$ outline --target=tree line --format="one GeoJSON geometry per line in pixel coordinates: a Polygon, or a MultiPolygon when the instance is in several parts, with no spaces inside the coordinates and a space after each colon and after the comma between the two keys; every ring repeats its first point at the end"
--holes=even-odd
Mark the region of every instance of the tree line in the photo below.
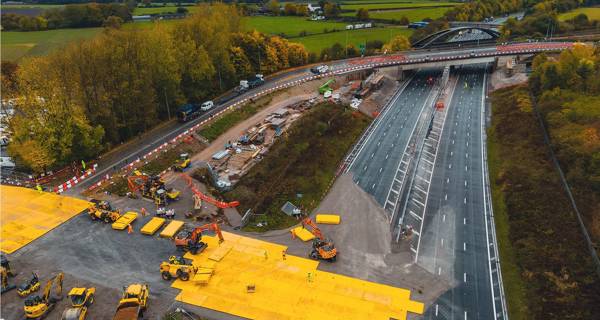
{"type": "Polygon", "coordinates": [[[538,56],[534,61],[532,74],[530,78],[530,87],[547,124],[555,151],[568,180],[573,188],[581,211],[587,219],[589,229],[596,241],[600,241],[600,52],[592,47],[583,45],[576,45],[574,49],[561,53],[558,59],[552,59],[545,55],[538,56]]]}
{"type": "Polygon", "coordinates": [[[39,16],[31,16],[16,14],[2,14],[1,19],[2,29],[8,31],[34,31],[64,28],[76,28],[99,27],[113,20],[117,19],[121,22],[132,21],[131,10],[127,5],[116,3],[87,3],[85,4],[70,4],[63,7],[65,8],[58,8],[45,10],[43,14],[39,16]]]}
{"type": "Polygon", "coordinates": [[[193,16],[177,23],[172,29],[158,23],[146,30],[124,30],[106,29],[102,34],[90,40],[71,44],[63,50],[41,57],[24,58],[14,75],[3,75],[3,97],[18,97],[15,115],[9,124],[13,133],[8,153],[35,172],[62,166],[73,161],[92,158],[107,148],[132,138],[174,115],[177,106],[185,102],[202,102],[236,85],[239,81],[255,73],[267,74],[284,68],[307,64],[308,54],[303,45],[291,42],[276,36],[267,36],[257,32],[241,32],[240,16],[236,7],[220,4],[206,5],[193,16]],[[13,82],[15,88],[11,91],[9,86],[13,82]]]}

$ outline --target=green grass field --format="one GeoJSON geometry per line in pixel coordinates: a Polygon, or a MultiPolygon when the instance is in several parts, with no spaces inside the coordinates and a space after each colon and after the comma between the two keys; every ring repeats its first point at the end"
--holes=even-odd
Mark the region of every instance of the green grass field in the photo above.
{"type": "Polygon", "coordinates": [[[408,37],[413,31],[405,28],[397,28],[389,27],[387,28],[376,28],[346,31],[315,35],[291,39],[291,41],[298,42],[304,44],[307,50],[317,53],[320,53],[322,49],[331,46],[337,42],[343,45],[347,44],[354,44],[357,48],[359,44],[372,40],[380,40],[384,42],[389,42],[390,38],[400,34],[404,35],[408,37]]]}
{"type": "Polygon", "coordinates": [[[449,9],[449,7],[445,8],[431,8],[409,9],[385,11],[370,11],[368,16],[372,19],[391,20],[399,20],[405,15],[411,22],[420,21],[426,18],[436,19],[444,15],[449,9]]]}
{"type": "Polygon", "coordinates": [[[42,55],[47,53],[54,49],[65,45],[70,42],[78,40],[91,38],[100,32],[103,28],[83,28],[81,29],[64,29],[43,31],[21,32],[11,31],[13,32],[1,32],[1,55],[3,60],[10,60],[15,61],[26,55],[42,55]]]}
{"type": "Polygon", "coordinates": [[[409,8],[422,7],[428,7],[445,6],[449,7],[457,5],[457,3],[447,2],[437,2],[423,1],[423,2],[393,3],[372,3],[366,2],[363,4],[347,4],[342,5],[342,10],[353,10],[355,11],[361,8],[372,10],[381,9],[409,8]]]}
{"type": "Polygon", "coordinates": [[[344,30],[347,23],[324,21],[311,21],[306,18],[300,17],[278,17],[255,16],[243,18],[244,28],[246,30],[253,30],[253,29],[266,34],[285,34],[286,37],[294,37],[299,35],[302,31],[306,31],[309,34],[323,33],[325,29],[331,30],[333,29],[344,30]]]}
{"type": "Polygon", "coordinates": [[[582,13],[586,14],[589,20],[600,20],[600,7],[589,7],[587,8],[579,8],[560,15],[559,18],[560,21],[565,21],[573,18],[578,15],[582,13]]]}

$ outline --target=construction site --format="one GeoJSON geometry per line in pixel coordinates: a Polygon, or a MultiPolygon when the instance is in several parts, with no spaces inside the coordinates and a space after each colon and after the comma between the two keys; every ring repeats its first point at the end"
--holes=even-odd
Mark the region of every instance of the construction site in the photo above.
{"type": "Polygon", "coordinates": [[[231,189],[269,155],[269,151],[306,115],[325,102],[341,106],[350,113],[375,118],[402,84],[393,69],[374,70],[312,81],[282,91],[272,96],[267,104],[250,117],[237,123],[210,142],[195,132],[178,145],[165,147],[181,153],[166,169],[156,174],[142,170],[165,154],[168,150],[114,175],[80,195],[64,195],[12,186],[0,186],[2,235],[0,246],[2,253],[2,317],[7,319],[232,319],[409,319],[423,314],[426,305],[451,285],[440,281],[412,262],[408,247],[394,245],[386,214],[373,198],[352,182],[350,174],[337,174],[314,211],[291,212],[296,222],[292,227],[258,233],[245,231],[245,226],[252,222],[238,209],[244,205],[236,199],[225,200],[221,193],[231,189]],[[122,192],[110,192],[119,178],[122,192]],[[209,178],[197,180],[200,170],[209,178]],[[187,143],[193,143],[194,147],[182,148],[187,143]]]}

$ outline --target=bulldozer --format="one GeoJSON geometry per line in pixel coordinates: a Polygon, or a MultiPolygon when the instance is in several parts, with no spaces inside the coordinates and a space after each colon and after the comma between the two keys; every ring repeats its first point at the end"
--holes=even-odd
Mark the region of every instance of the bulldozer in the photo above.
{"type": "Polygon", "coordinates": [[[174,241],[177,248],[182,251],[188,251],[193,254],[196,254],[203,251],[207,247],[206,243],[201,241],[202,237],[202,231],[209,230],[214,231],[217,235],[219,239],[219,243],[224,241],[219,225],[216,223],[210,223],[195,228],[191,231],[187,231],[185,230],[178,233],[175,238],[174,241]]]}
{"type": "Polygon", "coordinates": [[[94,301],[94,297],[96,289],[92,287],[93,288],[87,288],[75,287],[77,288],[72,288],[68,295],[71,301],[71,307],[64,310],[62,316],[61,320],[83,320],[86,318],[88,309],[94,301]]]}
{"type": "Polygon", "coordinates": [[[305,218],[302,223],[304,227],[309,226],[312,228],[312,232],[315,236],[312,245],[312,249],[308,256],[310,258],[316,260],[324,260],[330,262],[334,262],[337,260],[337,256],[338,252],[333,242],[325,237],[318,226],[309,218],[305,218]]]}
{"type": "Polygon", "coordinates": [[[168,261],[163,261],[160,266],[160,270],[162,279],[168,281],[174,278],[184,280],[182,281],[187,281],[194,276],[198,269],[198,268],[192,265],[191,261],[185,259],[181,256],[170,256],[168,261]]]}
{"type": "Polygon", "coordinates": [[[93,206],[88,209],[88,213],[92,220],[100,220],[106,223],[112,223],[116,221],[120,216],[119,210],[114,210],[108,201],[104,200],[99,200],[93,199],[89,202],[93,202],[93,206]]]}
{"type": "Polygon", "coordinates": [[[10,277],[14,277],[15,275],[12,271],[9,260],[6,258],[4,254],[2,254],[0,259],[1,259],[0,273],[1,279],[1,292],[2,294],[16,288],[16,286],[8,283],[8,278],[10,277]]]}
{"type": "Polygon", "coordinates": [[[191,160],[188,153],[182,153],[179,158],[172,167],[173,170],[177,172],[182,172],[186,169],[190,167],[191,163],[191,160]]]}
{"type": "Polygon", "coordinates": [[[132,284],[127,287],[124,287],[122,296],[114,316],[113,315],[113,320],[134,320],[144,315],[143,313],[147,307],[147,303],[149,294],[149,287],[145,284],[132,284]]]}
{"type": "Polygon", "coordinates": [[[171,189],[166,188],[164,181],[158,176],[149,176],[136,170],[133,175],[128,177],[128,186],[132,194],[133,194],[139,190],[143,197],[153,200],[157,206],[165,206],[170,202],[177,200],[180,194],[180,191],[170,188],[171,189]]]}
{"type": "Polygon", "coordinates": [[[28,297],[24,303],[24,311],[27,319],[42,319],[53,309],[58,301],[62,300],[62,287],[64,274],[61,272],[47,282],[44,289],[44,293],[42,297],[38,296],[28,297]],[[56,293],[57,297],[51,297],[51,290],[54,285],[56,285],[56,293]]]}
{"type": "Polygon", "coordinates": [[[25,297],[34,292],[40,289],[41,284],[38,277],[36,273],[32,273],[32,278],[27,282],[21,285],[17,288],[17,294],[22,297],[25,297]]]}

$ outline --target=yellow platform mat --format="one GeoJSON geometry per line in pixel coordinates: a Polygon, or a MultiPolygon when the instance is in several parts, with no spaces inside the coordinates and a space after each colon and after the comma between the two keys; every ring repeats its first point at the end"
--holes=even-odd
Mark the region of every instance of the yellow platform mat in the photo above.
{"type": "Polygon", "coordinates": [[[402,320],[407,318],[407,312],[422,314],[424,309],[423,303],[410,300],[410,290],[397,288],[317,270],[318,262],[312,260],[290,255],[282,256],[287,247],[223,232],[225,241],[219,245],[218,240],[211,236],[202,236],[208,246],[203,253],[195,255],[188,253],[185,257],[193,260],[193,265],[205,265],[210,261],[214,266],[214,273],[199,275],[196,282],[176,280],[172,286],[182,290],[175,299],[179,301],[250,319],[331,319],[348,320],[352,319],[387,320],[391,318],[402,320]],[[208,260],[215,251],[221,250],[220,246],[231,247],[226,255],[218,262],[208,260]],[[247,293],[247,286],[251,284],[256,285],[255,293],[247,293]]]}
{"type": "Polygon", "coordinates": [[[0,250],[5,253],[12,253],[78,214],[90,207],[91,203],[80,199],[68,197],[26,188],[0,185],[0,223],[1,227],[0,250]]]}
{"type": "Polygon", "coordinates": [[[116,230],[123,230],[126,228],[137,219],[137,213],[135,212],[129,211],[131,212],[127,212],[120,217],[112,224],[112,228],[116,230]]]}
{"type": "Polygon", "coordinates": [[[309,241],[315,238],[315,235],[308,230],[300,226],[297,227],[292,229],[291,232],[297,237],[303,241],[309,241]]]}
{"type": "Polygon", "coordinates": [[[175,236],[179,230],[183,227],[184,223],[183,221],[175,220],[173,220],[163,229],[159,235],[162,237],[171,238],[175,236]]]}
{"type": "Polygon", "coordinates": [[[157,232],[160,227],[165,223],[165,219],[163,218],[157,217],[153,217],[150,221],[143,226],[140,230],[141,233],[147,235],[152,235],[157,232]]]}
{"type": "Polygon", "coordinates": [[[320,224],[334,224],[336,225],[340,223],[341,219],[339,215],[323,214],[317,214],[316,217],[316,222],[320,224]]]}

